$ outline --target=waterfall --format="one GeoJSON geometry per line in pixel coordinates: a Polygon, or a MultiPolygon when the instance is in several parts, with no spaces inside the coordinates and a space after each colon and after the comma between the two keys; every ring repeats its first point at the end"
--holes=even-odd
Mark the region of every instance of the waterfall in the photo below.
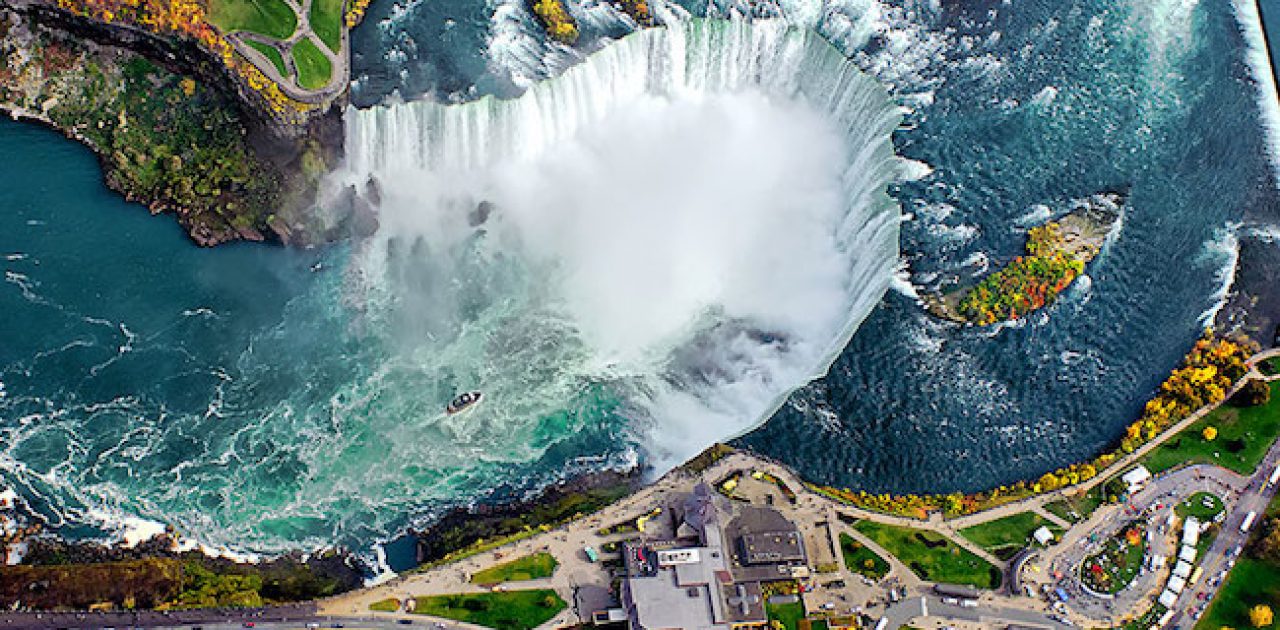
{"type": "Polygon", "coordinates": [[[379,228],[352,263],[362,291],[355,298],[410,330],[397,337],[435,372],[486,390],[486,404],[454,436],[485,430],[510,437],[534,418],[578,408],[584,387],[604,386],[618,399],[614,411],[658,470],[675,464],[714,441],[735,437],[767,419],[793,390],[822,375],[888,288],[897,261],[900,209],[885,191],[901,170],[889,140],[900,116],[885,90],[816,34],[775,21],[694,20],[630,35],[514,99],[484,98],[457,106],[421,101],[347,111],[347,166],[336,176],[346,183],[379,182],[379,228]],[[493,218],[475,216],[480,204],[493,208],[493,218]]]}

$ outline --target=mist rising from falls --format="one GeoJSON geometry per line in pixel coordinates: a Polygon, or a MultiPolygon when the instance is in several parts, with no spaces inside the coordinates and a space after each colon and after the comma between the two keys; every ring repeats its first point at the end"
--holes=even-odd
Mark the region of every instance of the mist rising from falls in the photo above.
{"type": "Polygon", "coordinates": [[[899,116],[884,90],[818,36],[777,23],[696,20],[633,34],[514,100],[485,99],[457,106],[418,102],[348,112],[346,182],[379,181],[379,230],[354,257],[354,301],[384,324],[438,399],[460,389],[482,389],[487,400],[468,415],[433,419],[445,439],[498,459],[529,459],[556,441],[547,431],[569,432],[619,421],[619,433],[636,441],[660,470],[716,441],[737,435],[763,421],[790,391],[821,375],[888,287],[897,259],[899,209],[884,191],[899,171],[889,138],[899,116]],[[482,201],[492,214],[477,216],[482,201]]]}

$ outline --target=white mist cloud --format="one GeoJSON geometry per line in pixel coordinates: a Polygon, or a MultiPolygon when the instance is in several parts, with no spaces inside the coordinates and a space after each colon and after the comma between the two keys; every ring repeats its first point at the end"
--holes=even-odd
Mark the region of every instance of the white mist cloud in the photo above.
{"type": "Polygon", "coordinates": [[[882,89],[816,36],[779,24],[705,21],[646,31],[622,40],[512,102],[487,99],[456,106],[419,102],[351,113],[348,121],[349,181],[362,182],[371,175],[382,183],[381,228],[355,259],[355,270],[388,305],[423,378],[486,392],[486,403],[466,415],[439,420],[442,452],[455,443],[497,457],[524,458],[548,441],[538,420],[556,415],[566,422],[610,422],[590,414],[565,414],[589,384],[604,384],[623,401],[630,429],[658,470],[755,425],[790,391],[822,373],[887,288],[897,257],[898,208],[883,192],[901,171],[887,138],[900,117],[882,89]],[[467,218],[482,200],[495,204],[492,216],[478,229],[467,218]]]}
{"type": "Polygon", "coordinates": [[[763,329],[831,328],[844,302],[842,255],[836,250],[833,227],[840,213],[840,170],[845,161],[839,133],[819,113],[800,103],[771,100],[755,90],[688,100],[648,96],[626,103],[570,141],[552,147],[536,161],[503,164],[492,176],[501,229],[533,259],[558,271],[553,290],[563,299],[589,345],[613,361],[628,363],[646,357],[665,356],[674,344],[686,340],[695,322],[708,312],[749,320],[763,329]]]}

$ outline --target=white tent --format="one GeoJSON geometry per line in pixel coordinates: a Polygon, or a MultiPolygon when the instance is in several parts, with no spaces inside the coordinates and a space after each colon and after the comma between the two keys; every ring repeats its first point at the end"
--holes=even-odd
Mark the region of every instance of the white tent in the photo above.
{"type": "Polygon", "coordinates": [[[1125,474],[1120,478],[1128,486],[1128,491],[1131,495],[1141,489],[1143,485],[1152,479],[1151,473],[1144,466],[1140,465],[1125,474]]]}
{"type": "Polygon", "coordinates": [[[1158,602],[1166,608],[1171,609],[1176,601],[1177,597],[1177,594],[1166,589],[1159,597],[1158,602]]]}
{"type": "Polygon", "coordinates": [[[1180,593],[1184,588],[1186,583],[1186,579],[1176,576],[1171,577],[1167,586],[1168,591],[1175,593],[1180,593]]]}
{"type": "Polygon", "coordinates": [[[1179,555],[1179,559],[1186,562],[1194,562],[1196,558],[1197,554],[1195,547],[1191,546],[1185,546],[1184,544],[1179,555]]]}
{"type": "Polygon", "coordinates": [[[1174,570],[1173,575],[1179,578],[1186,579],[1189,577],[1192,571],[1192,566],[1189,562],[1183,561],[1179,561],[1174,570]]]}
{"type": "Polygon", "coordinates": [[[1194,546],[1198,543],[1200,530],[1200,524],[1198,520],[1193,517],[1187,517],[1184,522],[1182,540],[1184,546],[1194,546]]]}
{"type": "Polygon", "coordinates": [[[1055,539],[1053,534],[1046,526],[1042,526],[1033,532],[1033,537],[1036,541],[1038,543],[1043,546],[1047,546],[1055,539]]]}

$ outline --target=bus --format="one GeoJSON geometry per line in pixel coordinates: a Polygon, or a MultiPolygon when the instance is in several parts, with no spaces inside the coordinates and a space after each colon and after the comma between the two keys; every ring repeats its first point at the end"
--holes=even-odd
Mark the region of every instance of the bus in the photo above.
{"type": "Polygon", "coordinates": [[[1250,511],[1245,517],[1238,530],[1242,533],[1247,533],[1252,526],[1256,518],[1256,511],[1250,511]]]}
{"type": "Polygon", "coordinates": [[[1203,567],[1197,566],[1193,572],[1191,573],[1187,583],[1189,585],[1193,585],[1197,583],[1203,574],[1203,567]]]}
{"type": "Polygon", "coordinates": [[[1280,464],[1277,464],[1276,468],[1269,477],[1266,485],[1268,486],[1276,484],[1280,479],[1280,464]]]}

